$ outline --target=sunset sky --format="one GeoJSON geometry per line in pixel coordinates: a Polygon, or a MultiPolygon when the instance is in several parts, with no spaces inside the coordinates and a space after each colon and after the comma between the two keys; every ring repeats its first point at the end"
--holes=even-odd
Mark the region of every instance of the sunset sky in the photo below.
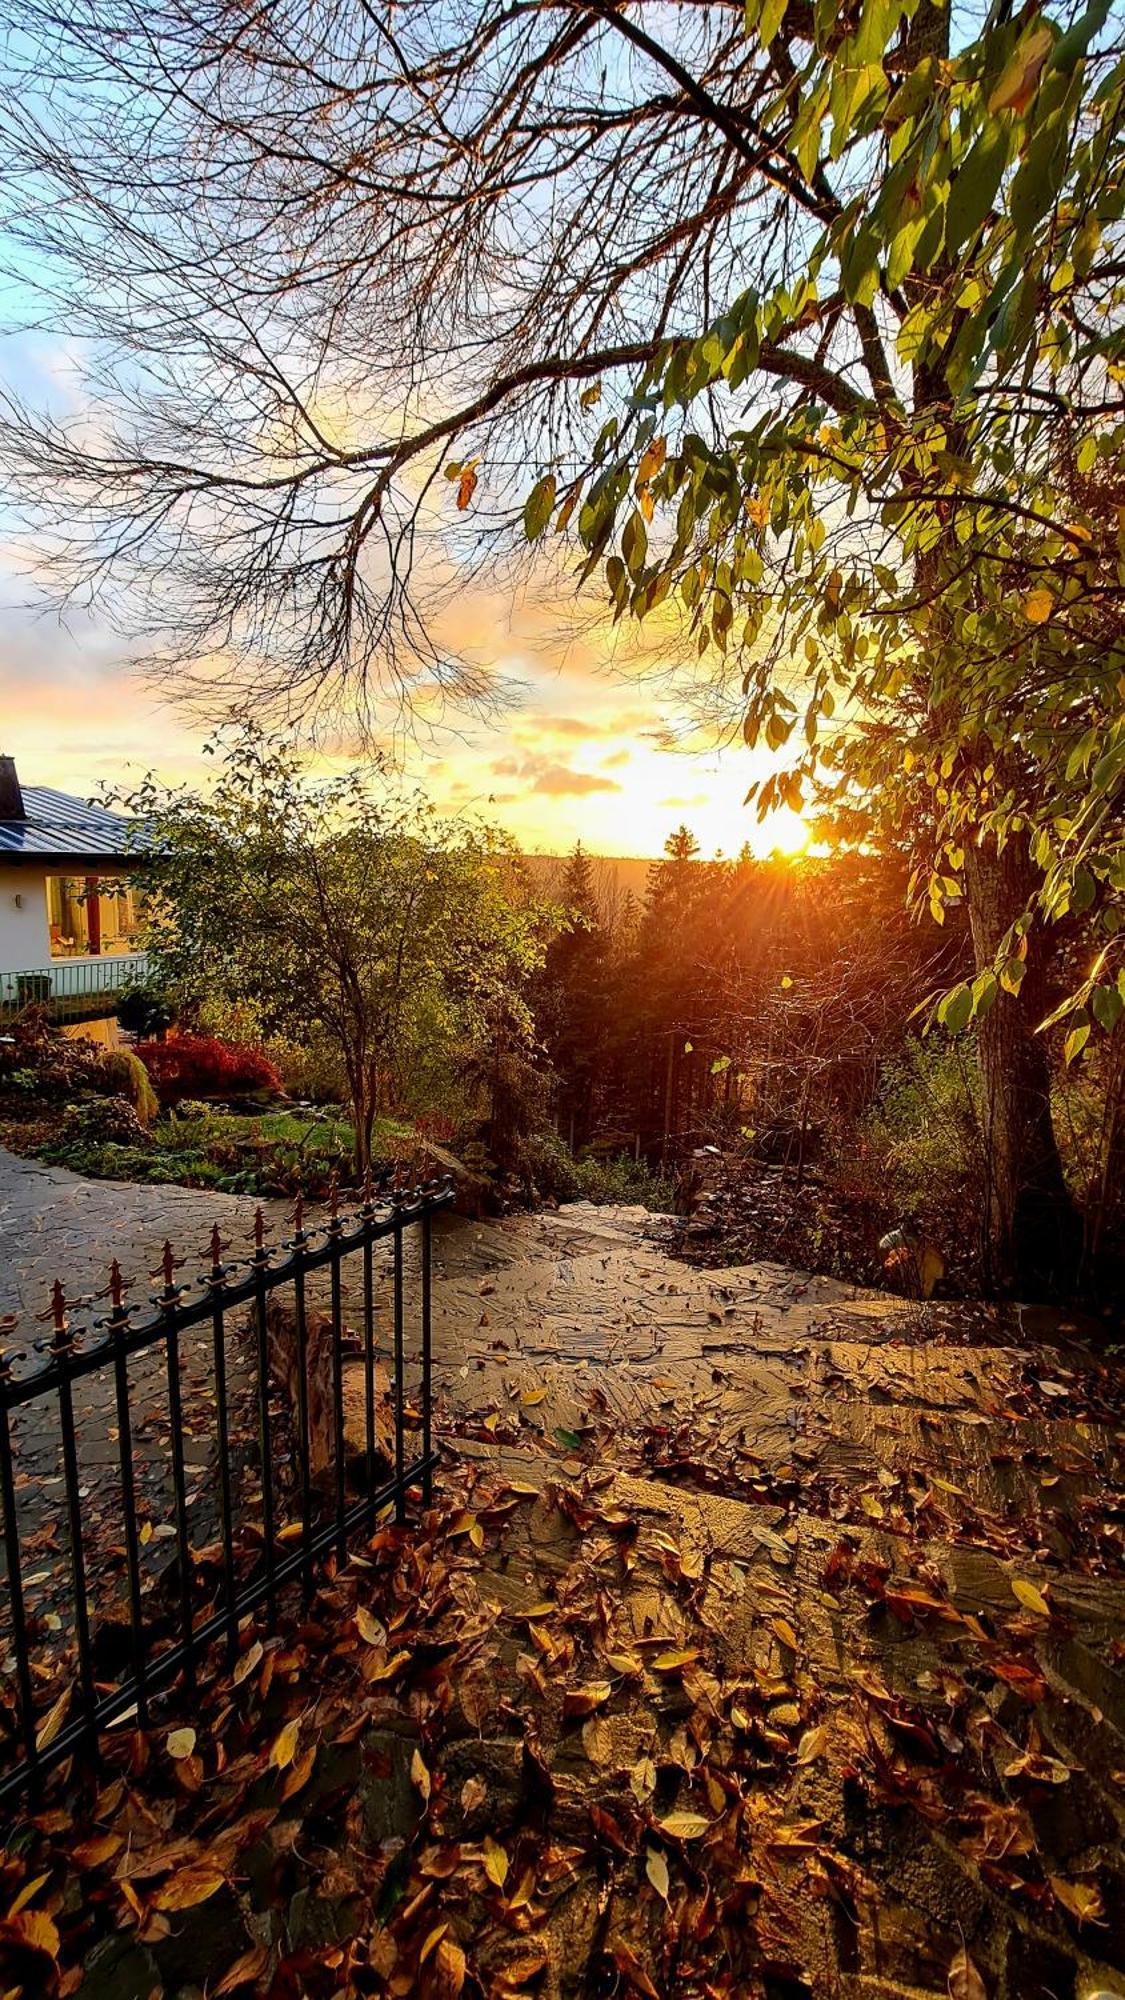
{"type": "MultiPolygon", "coordinates": [[[[446,728],[401,750],[405,766],[444,811],[478,810],[502,825],[529,851],[564,852],[579,838],[594,853],[652,855],[682,820],[694,830],[705,853],[735,852],[745,839],[759,852],[794,845],[802,829],[786,814],[761,827],[743,801],[748,784],[765,767],[745,749],[720,749],[684,738],[673,707],[645,681],[618,677],[598,659],[596,634],[563,649],[554,631],[537,631],[534,609],[516,606],[501,624],[491,596],[460,606],[466,626],[477,616],[493,634],[494,662],[509,693],[506,706],[489,721],[446,728]]],[[[0,749],[15,755],[23,779],[82,794],[153,767],[168,779],[205,782],[209,764],[201,753],[207,725],[179,708],[124,662],[122,644],[102,629],[78,619],[65,628],[50,616],[30,617],[13,606],[11,589],[0,615],[0,749]]],[[[339,746],[315,759],[328,769],[351,759],[339,746]]]]}
{"type": "MultiPolygon", "coordinates": [[[[759,853],[801,845],[805,829],[791,814],[779,813],[762,827],[742,801],[753,778],[762,776],[772,761],[740,747],[718,750],[713,731],[690,733],[649,658],[599,618],[593,597],[576,606],[568,574],[472,581],[458,591],[441,614],[438,641],[484,667],[502,696],[495,713],[483,721],[458,720],[395,746],[406,768],[442,811],[476,810],[502,825],[529,851],[564,853],[579,839],[597,854],[654,855],[681,821],[691,826],[705,854],[735,853],[745,840],[759,853]]],[[[28,549],[13,538],[0,552],[0,750],[12,754],[26,783],[48,784],[83,796],[152,768],[170,780],[205,783],[211,764],[201,753],[209,728],[130,665],[127,643],[95,618],[29,610],[28,549]]],[[[19,337],[0,341],[0,372],[17,392],[60,392],[77,415],[81,403],[64,355],[19,337]]],[[[316,759],[328,769],[354,761],[358,747],[342,738],[316,759]]]]}

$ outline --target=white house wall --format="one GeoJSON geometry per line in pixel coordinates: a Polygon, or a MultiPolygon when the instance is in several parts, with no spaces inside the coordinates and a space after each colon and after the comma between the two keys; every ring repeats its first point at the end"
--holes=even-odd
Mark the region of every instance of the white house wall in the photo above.
{"type": "Polygon", "coordinates": [[[50,964],[50,942],[46,897],[47,870],[25,865],[14,867],[0,865],[0,973],[42,968],[50,964]]]}

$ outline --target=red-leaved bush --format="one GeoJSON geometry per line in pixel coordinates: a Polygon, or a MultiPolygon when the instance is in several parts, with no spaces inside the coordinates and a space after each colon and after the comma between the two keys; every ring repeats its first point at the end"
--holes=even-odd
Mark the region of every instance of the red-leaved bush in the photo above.
{"type": "Polygon", "coordinates": [[[144,1064],[162,1102],[167,1105],[194,1098],[227,1098],[253,1094],[283,1094],[281,1074],[258,1047],[228,1043],[212,1036],[182,1033],[163,1042],[147,1041],[137,1044],[136,1053],[144,1064]]]}

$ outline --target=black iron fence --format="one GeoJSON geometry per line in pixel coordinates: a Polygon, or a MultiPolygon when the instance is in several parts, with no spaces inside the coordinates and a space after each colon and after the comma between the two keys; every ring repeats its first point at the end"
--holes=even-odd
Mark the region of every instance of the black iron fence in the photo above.
{"type": "Polygon", "coordinates": [[[391,1510],[403,1522],[413,1487],[429,1502],[434,1464],[431,1382],[431,1224],[454,1197],[449,1181],[430,1181],[341,1210],[334,1196],[325,1223],[309,1230],[298,1200],[291,1235],[274,1250],[259,1208],[249,1255],[231,1261],[216,1228],[206,1270],[184,1284],[170,1243],[164,1246],[159,1289],[132,1303],[116,1261],[101,1300],[76,1311],[56,1282],[44,1336],[13,1347],[14,1322],[0,1323],[9,1340],[0,1356],[0,1503],[5,1573],[0,1594],[0,1800],[35,1785],[47,1768],[76,1753],[95,1755],[104,1732],[134,1716],[147,1726],[152,1698],[179,1679],[190,1688],[204,1656],[218,1643],[236,1655],[240,1622],[263,1606],[273,1623],[282,1589],[294,1583],[309,1589],[322,1559],[345,1560],[351,1536],[391,1510]]]}

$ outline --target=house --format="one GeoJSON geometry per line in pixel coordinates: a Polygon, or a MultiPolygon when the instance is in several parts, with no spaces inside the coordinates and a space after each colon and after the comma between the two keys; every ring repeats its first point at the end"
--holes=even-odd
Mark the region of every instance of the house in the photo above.
{"type": "Polygon", "coordinates": [[[128,821],[112,811],[50,788],[21,786],[13,758],[0,754],[0,1024],[28,1004],[43,1004],[60,1025],[106,1040],[114,1039],[117,1002],[123,989],[145,974],[145,955],[133,948],[138,926],[137,894],[131,878],[144,859],[143,842],[128,821]]]}

